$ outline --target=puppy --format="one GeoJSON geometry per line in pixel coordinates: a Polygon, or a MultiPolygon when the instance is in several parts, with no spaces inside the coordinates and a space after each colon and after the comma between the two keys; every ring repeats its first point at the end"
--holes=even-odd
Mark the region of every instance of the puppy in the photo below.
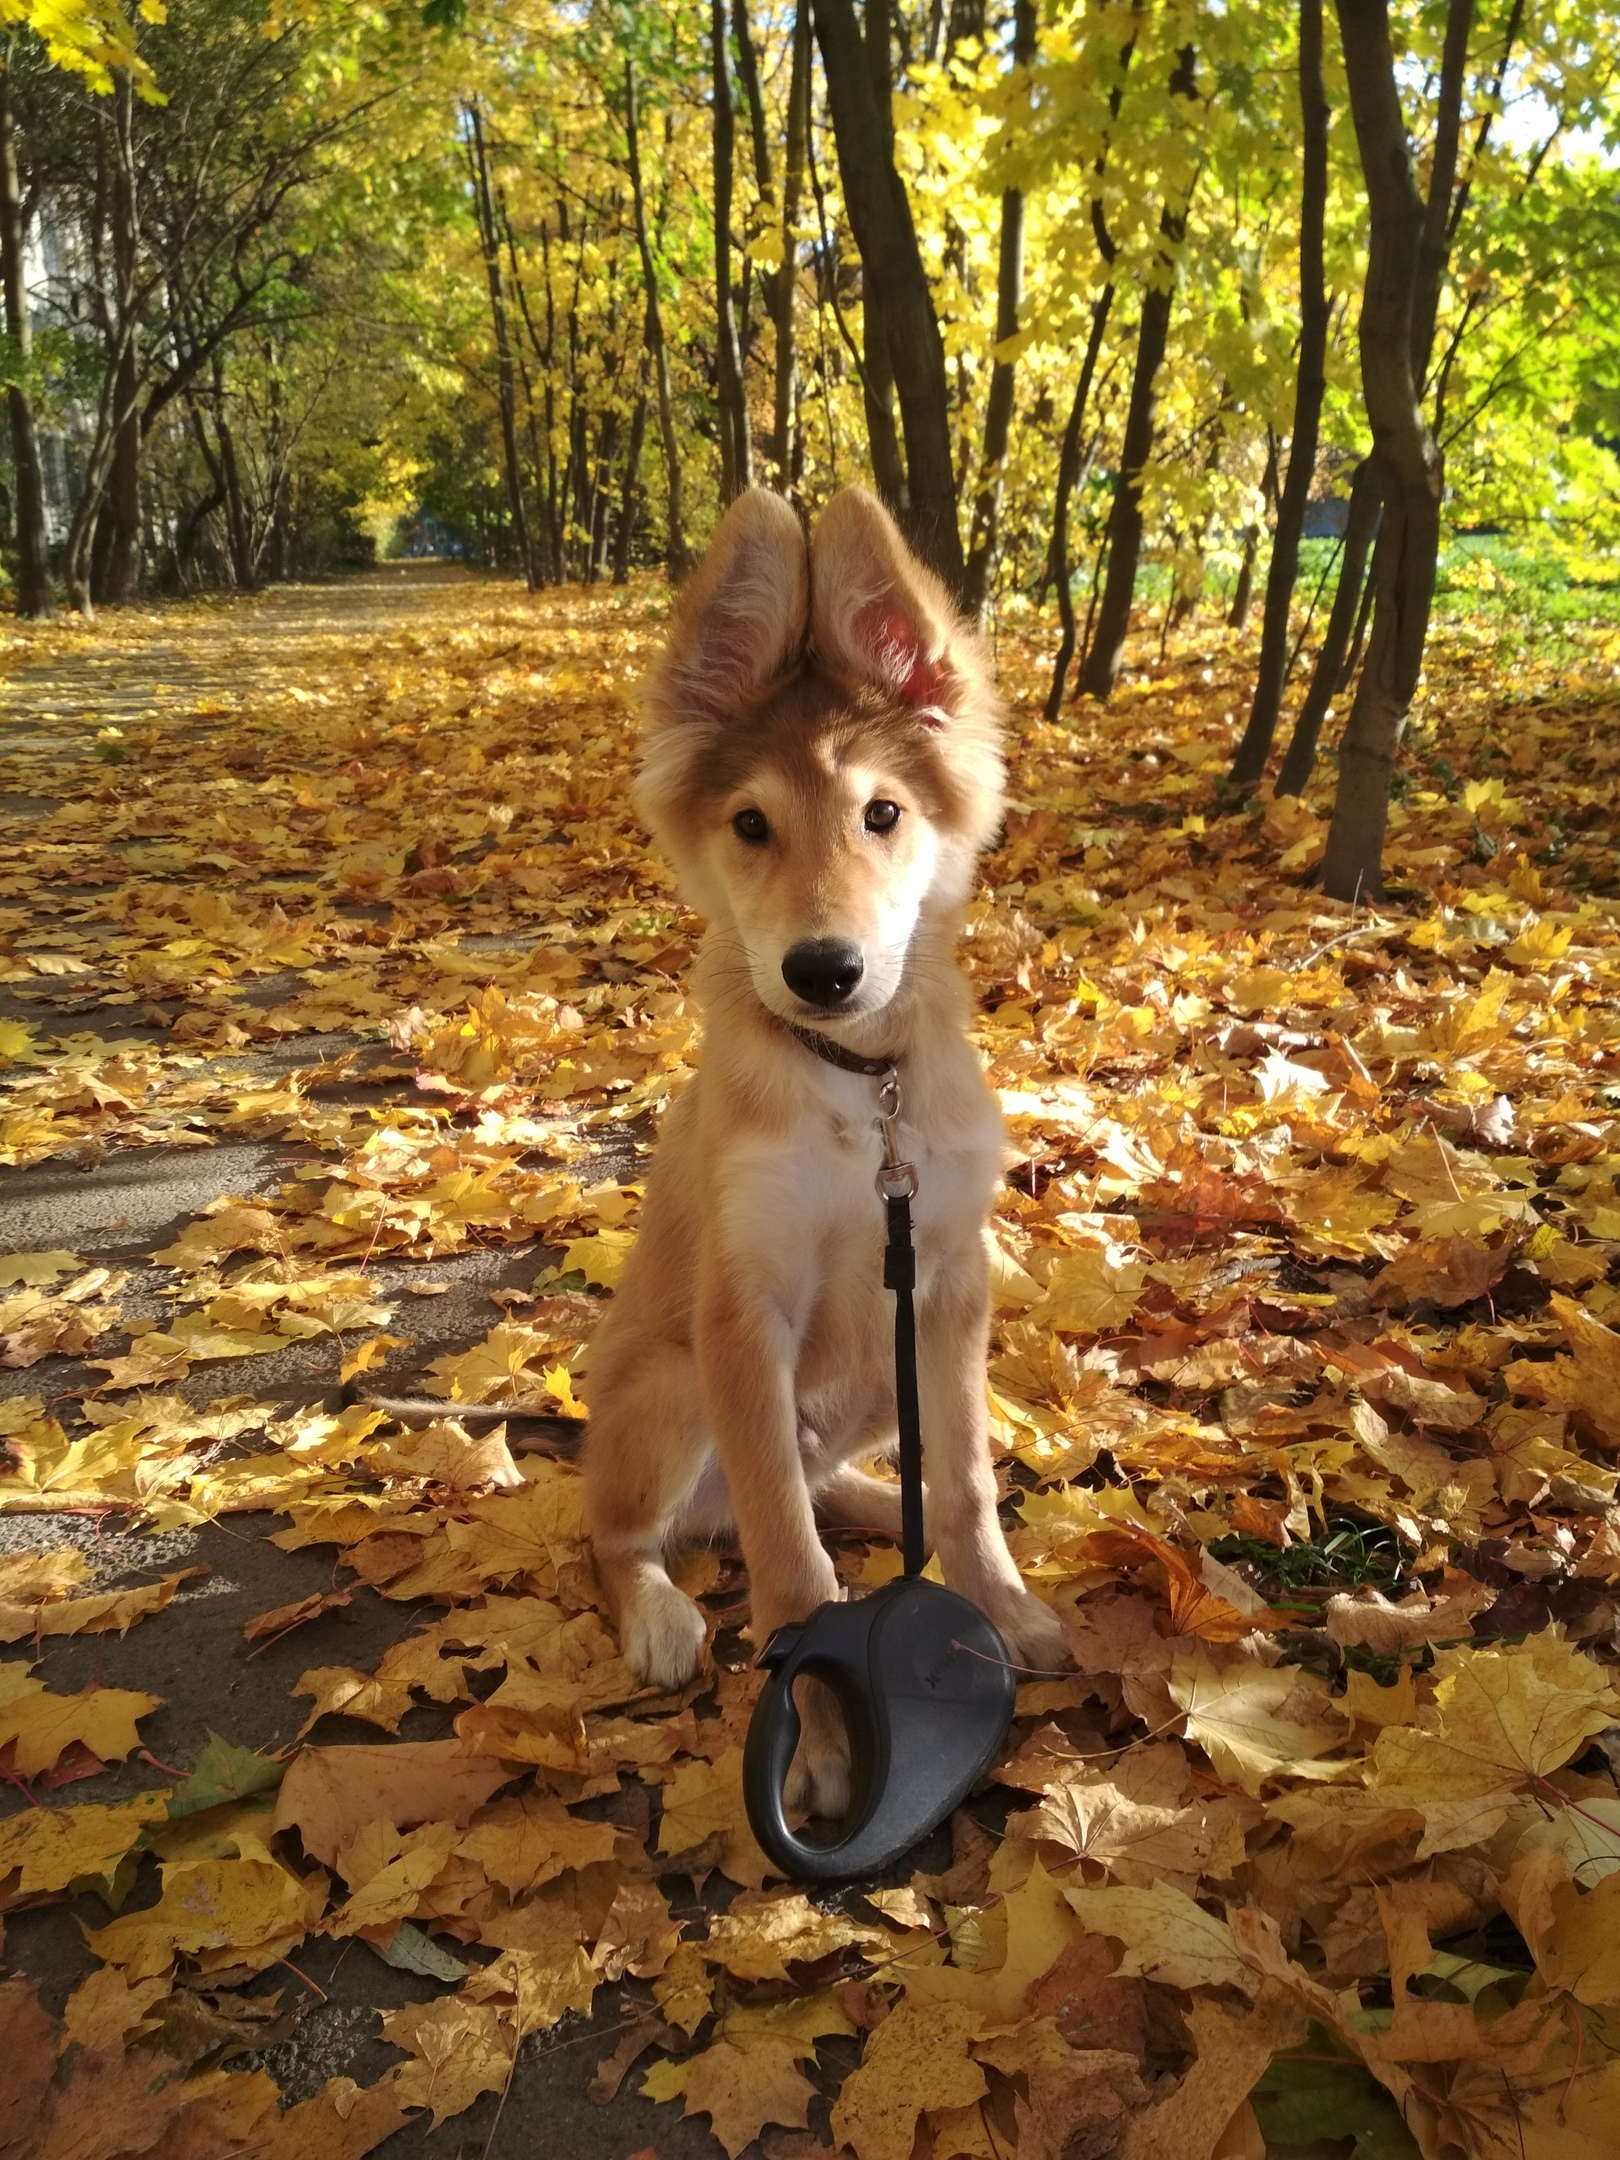
{"type": "MultiPolygon", "coordinates": [[[[828,505],[808,551],[795,515],[779,497],[756,489],[733,504],[679,606],[645,690],[645,750],[636,804],[708,927],[693,973],[705,1019],[701,1070],[665,1121],[632,1258],[590,1354],[586,1511],[598,1575],[616,1617],[625,1660],[645,1683],[676,1688],[699,1669],[706,1622],[666,1572],[672,1550],[736,1529],[751,1579],[754,1640],[841,1595],[816,1519],[899,1534],[899,1488],[856,1466],[894,1448],[893,1301],[881,1282],[885,1218],[876,1189],[878,1081],[816,1055],[812,1034],[862,1058],[893,1060],[902,1093],[900,1151],[914,1166],[921,1427],[929,1476],[926,1525],[949,1585],[981,1606],[1019,1662],[1043,1669],[1067,1661],[1060,1622],[1022,1583],[998,1523],[984,1393],[990,1295],[983,1230],[1003,1163],[1000,1115],[966,1034],[971,998],[953,954],[978,855],[997,829],[1004,804],[999,711],[979,648],[873,495],[851,488],[828,505]]],[[[815,1684],[787,1802],[835,1817],[848,1805],[847,1747],[837,1709],[815,1684]]]]}

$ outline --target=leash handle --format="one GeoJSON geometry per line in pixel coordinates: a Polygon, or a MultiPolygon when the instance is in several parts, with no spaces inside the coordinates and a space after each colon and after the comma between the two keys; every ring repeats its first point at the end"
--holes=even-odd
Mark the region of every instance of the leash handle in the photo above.
{"type": "Polygon", "coordinates": [[[917,1269],[912,1234],[911,1201],[919,1188],[915,1167],[900,1157],[897,1129],[900,1109],[899,1077],[892,1068],[882,1078],[878,1124],[885,1156],[875,1182],[887,1212],[888,1236],[884,1259],[884,1284],[895,1293],[895,1376],[902,1514],[902,1552],[905,1577],[920,1576],[926,1561],[923,1515],[922,1455],[917,1377],[914,1295],[917,1269]]]}

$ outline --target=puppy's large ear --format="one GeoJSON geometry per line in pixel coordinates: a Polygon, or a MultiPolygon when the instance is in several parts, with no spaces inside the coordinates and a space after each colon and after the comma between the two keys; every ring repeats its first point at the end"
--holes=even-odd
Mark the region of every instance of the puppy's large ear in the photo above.
{"type": "Polygon", "coordinates": [[[755,488],[740,495],[723,517],[706,557],[679,598],[664,649],[646,681],[642,699],[650,728],[722,721],[779,673],[803,648],[808,617],[808,559],[797,516],[779,495],[755,488]]]}
{"type": "Polygon", "coordinates": [[[811,639],[817,654],[835,673],[874,685],[930,726],[944,727],[980,683],[975,652],[940,581],[914,558],[888,512],[871,492],[851,487],[832,499],[816,528],[811,555],[812,594],[811,639]]]}

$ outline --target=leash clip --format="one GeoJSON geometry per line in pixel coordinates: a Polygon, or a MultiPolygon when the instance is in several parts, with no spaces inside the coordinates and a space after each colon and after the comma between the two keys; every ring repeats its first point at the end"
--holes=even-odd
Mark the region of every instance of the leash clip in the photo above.
{"type": "Polygon", "coordinates": [[[883,1161],[875,1180],[877,1193],[885,1200],[916,1197],[918,1189],[917,1173],[913,1164],[901,1158],[897,1132],[901,1106],[901,1091],[897,1072],[892,1066],[881,1078],[879,1088],[879,1114],[876,1122],[883,1145],[883,1161]]]}

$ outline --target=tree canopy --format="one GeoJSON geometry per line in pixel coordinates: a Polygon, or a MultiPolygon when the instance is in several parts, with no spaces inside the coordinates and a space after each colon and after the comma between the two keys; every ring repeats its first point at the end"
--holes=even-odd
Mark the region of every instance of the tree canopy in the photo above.
{"type": "Polygon", "coordinates": [[[782,489],[808,514],[850,480],[875,482],[969,611],[990,622],[1054,615],[1051,701],[1111,694],[1137,638],[1213,614],[1242,631],[1261,592],[1255,696],[1231,777],[1240,794],[1264,779],[1280,713],[1296,720],[1281,785],[1305,785],[1324,720],[1343,713],[1345,790],[1326,880],[1342,897],[1378,889],[1383,806],[1422,662],[1437,551],[1451,535],[1482,531],[1566,558],[1614,544],[1619,501],[1620,17],[1556,0],[1267,0],[1240,11],[1202,1],[714,0],[707,10],[609,0],[174,0],[2,0],[9,376],[18,603],[91,608],[153,586],[252,585],[396,544],[444,547],[545,584],[684,570],[730,496],[750,481],[782,489]]]}

